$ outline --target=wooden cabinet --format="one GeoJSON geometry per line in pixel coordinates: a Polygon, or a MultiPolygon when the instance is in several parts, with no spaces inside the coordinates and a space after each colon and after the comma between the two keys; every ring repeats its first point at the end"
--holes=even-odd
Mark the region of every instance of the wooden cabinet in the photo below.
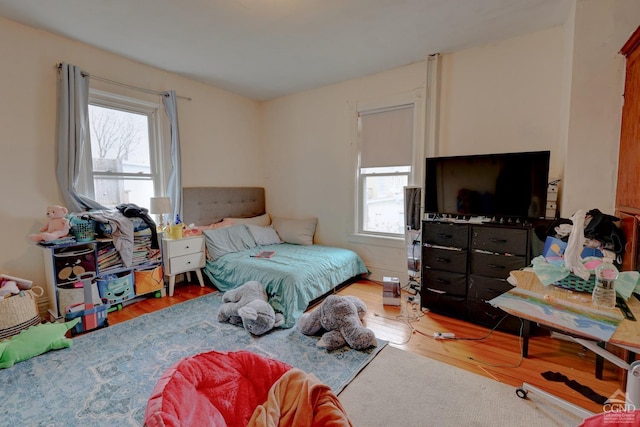
{"type": "Polygon", "coordinates": [[[175,284],[175,275],[183,273],[188,273],[194,270],[198,278],[200,286],[204,288],[204,283],[201,270],[205,265],[205,245],[203,236],[197,236],[178,239],[163,239],[164,267],[165,274],[169,276],[169,296],[173,296],[175,284]]]}
{"type": "Polygon", "coordinates": [[[500,321],[507,314],[503,311],[490,305],[486,302],[513,288],[506,280],[511,272],[527,266],[531,259],[531,238],[533,231],[532,226],[524,225],[476,224],[423,221],[422,276],[421,305],[434,312],[466,320],[492,328],[500,322],[499,330],[517,333],[520,328],[520,321],[512,316],[500,321]]]}
{"type": "Polygon", "coordinates": [[[622,270],[636,270],[638,266],[636,259],[638,255],[637,218],[640,214],[640,175],[638,171],[640,167],[640,48],[640,26],[622,47],[621,52],[626,58],[626,73],[621,126],[616,199],[616,215],[622,219],[621,227],[625,233],[627,244],[622,265],[622,270]]]}
{"type": "Polygon", "coordinates": [[[625,236],[626,240],[621,269],[623,271],[630,271],[637,270],[640,265],[638,260],[639,254],[638,246],[639,232],[639,227],[640,215],[631,214],[616,209],[616,215],[620,220],[618,226],[625,236]]]}

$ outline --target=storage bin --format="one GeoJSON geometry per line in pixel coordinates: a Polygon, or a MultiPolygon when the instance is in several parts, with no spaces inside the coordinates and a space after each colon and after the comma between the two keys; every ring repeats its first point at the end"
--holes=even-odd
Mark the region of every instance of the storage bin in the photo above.
{"type": "Polygon", "coordinates": [[[95,250],[92,244],[82,245],[67,248],[55,249],[53,253],[56,278],[56,283],[59,285],[67,283],[74,283],[78,281],[84,280],[89,277],[95,276],[96,272],[95,250]]]}
{"type": "Polygon", "coordinates": [[[70,306],[65,312],[65,321],[69,321],[82,316],[82,321],[76,324],[71,330],[73,335],[108,326],[107,320],[108,310],[110,306],[107,299],[102,299],[101,304],[95,305],[89,309],[85,309],[85,304],[81,303],[70,306]]]}
{"type": "MultiPolygon", "coordinates": [[[[62,285],[57,288],[58,304],[58,309],[59,313],[65,313],[68,307],[74,305],[85,302],[84,290],[82,286],[77,286],[75,282],[72,284],[68,284],[62,285]]],[[[101,303],[101,299],[97,284],[94,280],[90,285],[92,289],[92,297],[91,301],[96,305],[101,303]]]]}
{"type": "Polygon", "coordinates": [[[17,334],[31,326],[41,323],[37,302],[37,298],[43,295],[44,289],[38,286],[32,286],[31,289],[23,291],[19,294],[6,298],[0,299],[0,340],[10,337],[17,334]]]}
{"type": "Polygon", "coordinates": [[[134,275],[135,279],[135,291],[136,295],[140,295],[160,290],[164,287],[164,280],[162,266],[156,266],[148,269],[135,271],[134,275]]]}
{"type": "Polygon", "coordinates": [[[106,298],[111,305],[117,304],[132,298],[135,296],[134,291],[134,284],[133,280],[134,276],[131,270],[127,270],[122,272],[106,274],[98,278],[97,282],[101,298],[106,298]]]}
{"type": "Polygon", "coordinates": [[[86,214],[74,214],[76,215],[71,215],[69,220],[70,224],[70,233],[73,235],[77,242],[87,242],[95,240],[96,228],[96,221],[86,214]]]}

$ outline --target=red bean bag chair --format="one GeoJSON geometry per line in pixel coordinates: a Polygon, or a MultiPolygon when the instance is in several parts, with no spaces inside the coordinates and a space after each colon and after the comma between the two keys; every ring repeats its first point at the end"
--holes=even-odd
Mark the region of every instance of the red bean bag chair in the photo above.
{"type": "Polygon", "coordinates": [[[144,424],[149,427],[172,426],[246,426],[256,407],[266,402],[271,385],[292,367],[288,364],[261,356],[250,351],[222,352],[211,351],[182,359],[165,372],[156,385],[146,406],[144,424]]]}

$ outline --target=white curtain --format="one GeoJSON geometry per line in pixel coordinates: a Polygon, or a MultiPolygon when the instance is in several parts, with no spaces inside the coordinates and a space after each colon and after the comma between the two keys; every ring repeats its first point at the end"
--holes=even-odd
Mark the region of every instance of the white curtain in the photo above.
{"type": "Polygon", "coordinates": [[[76,66],[62,63],[59,67],[57,87],[57,132],[56,136],[57,154],[57,167],[56,171],[59,184],[68,209],[72,212],[78,212],[90,209],[105,209],[102,205],[82,194],[87,194],[84,188],[78,188],[88,180],[82,179],[84,174],[88,174],[86,157],[90,154],[90,134],[88,110],[89,80],[89,75],[76,66]]]}
{"type": "Polygon", "coordinates": [[[182,218],[182,194],[181,171],[181,162],[179,136],[178,119],[175,91],[170,90],[162,97],[165,110],[170,123],[171,151],[171,158],[172,168],[167,185],[167,196],[171,199],[173,208],[172,219],[173,221],[179,214],[182,218]]]}

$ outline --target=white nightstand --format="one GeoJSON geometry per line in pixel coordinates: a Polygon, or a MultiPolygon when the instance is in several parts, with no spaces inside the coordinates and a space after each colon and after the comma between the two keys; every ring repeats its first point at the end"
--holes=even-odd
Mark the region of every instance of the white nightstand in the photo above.
{"type": "Polygon", "coordinates": [[[204,284],[201,270],[205,265],[205,245],[203,236],[195,236],[175,240],[169,239],[163,239],[163,254],[165,275],[169,276],[169,296],[174,296],[175,276],[182,273],[188,273],[195,270],[200,286],[204,288],[204,284]]]}

